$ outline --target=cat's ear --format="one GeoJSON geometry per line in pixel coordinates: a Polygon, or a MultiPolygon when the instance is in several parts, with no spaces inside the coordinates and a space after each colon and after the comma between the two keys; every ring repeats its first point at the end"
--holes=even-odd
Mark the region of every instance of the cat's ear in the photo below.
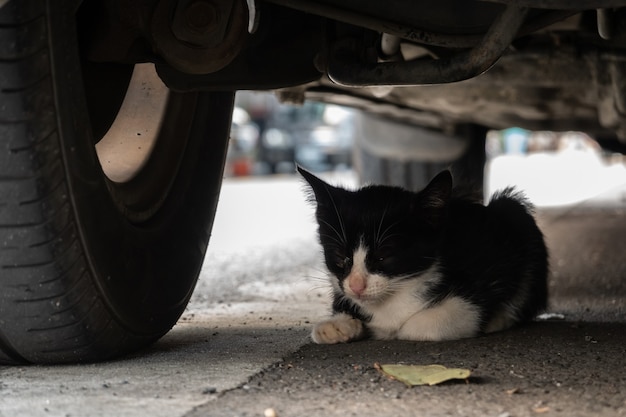
{"type": "Polygon", "coordinates": [[[447,204],[451,196],[453,183],[452,176],[449,170],[446,170],[441,172],[431,180],[431,181],[419,194],[421,202],[421,206],[425,208],[429,208],[433,209],[444,208],[447,204]]]}
{"type": "Polygon", "coordinates": [[[436,176],[431,181],[422,191],[417,194],[417,206],[422,219],[428,222],[434,229],[439,229],[443,224],[447,212],[446,208],[452,192],[452,177],[450,172],[447,170],[440,173],[436,176]]]}
{"type": "Polygon", "coordinates": [[[332,200],[334,194],[336,194],[337,188],[330,185],[308,171],[297,165],[297,170],[307,182],[310,186],[313,192],[313,197],[312,201],[317,202],[318,206],[323,206],[329,203],[333,203],[328,199],[332,200]]]}

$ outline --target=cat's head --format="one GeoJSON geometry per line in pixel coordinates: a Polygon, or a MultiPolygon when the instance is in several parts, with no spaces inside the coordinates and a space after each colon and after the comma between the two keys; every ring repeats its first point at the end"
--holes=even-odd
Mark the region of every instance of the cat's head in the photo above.
{"type": "Polygon", "coordinates": [[[452,178],[449,171],[444,171],[435,177],[424,190],[416,193],[396,187],[374,185],[351,191],[330,185],[299,166],[298,170],[310,185],[317,206],[316,213],[320,241],[322,245],[327,268],[336,278],[334,285],[342,294],[362,305],[381,302],[389,295],[400,289],[406,281],[417,277],[436,263],[452,187],[452,178]]]}

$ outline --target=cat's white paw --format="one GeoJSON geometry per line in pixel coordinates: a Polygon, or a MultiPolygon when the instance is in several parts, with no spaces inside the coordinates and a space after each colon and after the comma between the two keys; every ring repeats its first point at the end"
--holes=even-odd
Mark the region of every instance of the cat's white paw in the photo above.
{"type": "Polygon", "coordinates": [[[328,344],[345,343],[360,338],[363,333],[363,325],[361,321],[345,314],[339,314],[326,321],[317,324],[314,328],[311,336],[314,342],[320,344],[328,344]]]}

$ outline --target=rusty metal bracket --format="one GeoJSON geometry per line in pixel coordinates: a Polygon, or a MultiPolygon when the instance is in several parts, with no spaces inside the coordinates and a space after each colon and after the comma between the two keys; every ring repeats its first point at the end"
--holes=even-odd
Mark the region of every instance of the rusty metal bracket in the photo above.
{"type": "Polygon", "coordinates": [[[354,87],[382,85],[400,86],[448,83],[472,78],[484,72],[494,64],[514,39],[526,16],[528,9],[510,5],[498,17],[491,26],[480,43],[473,48],[456,54],[448,58],[436,59],[429,59],[401,62],[367,63],[359,59],[359,52],[360,48],[356,39],[346,39],[338,41],[331,48],[327,69],[329,78],[334,82],[340,85],[354,87]]]}

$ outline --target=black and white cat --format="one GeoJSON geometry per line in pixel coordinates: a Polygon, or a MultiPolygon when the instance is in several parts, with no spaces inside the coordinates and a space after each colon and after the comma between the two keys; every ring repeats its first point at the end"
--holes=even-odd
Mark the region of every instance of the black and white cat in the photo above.
{"type": "Polygon", "coordinates": [[[317,204],[316,215],[326,266],[330,272],[333,295],[333,317],[316,325],[311,335],[315,343],[339,343],[365,338],[439,341],[471,337],[484,333],[495,332],[532,319],[546,307],[547,294],[548,253],[542,235],[534,220],[532,206],[520,193],[507,189],[495,195],[486,207],[477,201],[454,195],[450,171],[445,171],[436,176],[424,190],[415,193],[396,187],[374,185],[351,191],[332,186],[301,168],[297,168],[311,186],[317,204]]]}

